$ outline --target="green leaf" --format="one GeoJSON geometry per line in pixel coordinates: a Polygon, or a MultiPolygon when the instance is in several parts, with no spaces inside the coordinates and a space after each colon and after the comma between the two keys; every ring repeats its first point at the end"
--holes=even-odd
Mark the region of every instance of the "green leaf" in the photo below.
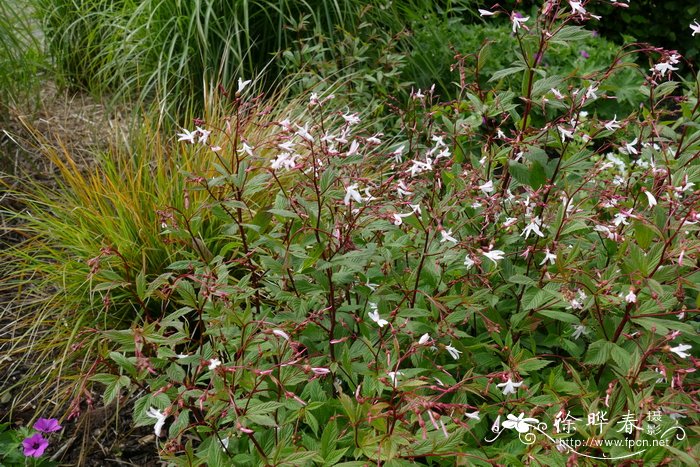
{"type": "MultiPolygon", "coordinates": [[[[316,451],[302,451],[300,452],[296,452],[289,455],[282,459],[279,465],[284,466],[297,466],[306,465],[307,461],[308,463],[319,455],[316,451]]],[[[222,465],[220,464],[213,464],[216,465],[222,465]]]]}
{"type": "Polygon", "coordinates": [[[319,424],[317,419],[310,411],[306,410],[304,412],[304,420],[309,427],[310,427],[314,434],[315,435],[319,434],[318,433],[319,428],[319,424]]]}
{"type": "Polygon", "coordinates": [[[612,344],[611,349],[611,356],[614,362],[621,368],[626,369],[630,368],[631,359],[631,355],[625,350],[617,344],[612,344]]]}
{"type": "Polygon", "coordinates": [[[533,162],[530,169],[529,183],[532,188],[536,190],[543,186],[547,182],[547,178],[544,167],[538,162],[533,162]]]}
{"type": "Polygon", "coordinates": [[[548,317],[552,319],[568,323],[575,324],[580,324],[580,320],[576,315],[569,313],[560,311],[552,310],[540,310],[536,313],[548,317]]]}
{"type": "Polygon", "coordinates": [[[642,222],[634,221],[633,225],[634,225],[635,238],[639,246],[643,249],[647,249],[656,236],[656,231],[652,228],[642,222]]]}
{"type": "Polygon", "coordinates": [[[578,41],[586,39],[592,37],[592,32],[583,28],[582,26],[572,26],[568,25],[570,26],[565,26],[555,32],[551,39],[553,42],[564,43],[574,41],[578,41]]]}
{"type": "Polygon", "coordinates": [[[514,274],[508,278],[508,282],[514,283],[515,284],[528,285],[532,286],[536,285],[537,282],[533,279],[527,276],[520,274],[514,274]]]}
{"type": "Polygon", "coordinates": [[[523,185],[530,185],[530,172],[526,165],[518,162],[509,161],[509,166],[508,170],[512,177],[518,182],[523,185]]]}
{"type": "Polygon", "coordinates": [[[522,71],[526,70],[526,67],[522,66],[515,66],[517,67],[512,67],[499,70],[493,74],[489,80],[489,82],[499,80],[503,78],[522,71]]]}
{"type": "Polygon", "coordinates": [[[139,299],[144,300],[146,297],[147,284],[145,275],[143,271],[140,271],[136,278],[136,292],[139,299]]]}
{"type": "Polygon", "coordinates": [[[321,455],[327,459],[327,454],[333,450],[337,444],[338,440],[338,431],[337,422],[334,420],[326,424],[321,437],[321,455]]]}
{"type": "Polygon", "coordinates": [[[174,438],[180,435],[189,425],[189,421],[190,409],[183,409],[178,415],[174,421],[169,428],[169,437],[174,438]]]}
{"type": "Polygon", "coordinates": [[[518,363],[517,366],[518,371],[524,373],[528,373],[539,370],[547,366],[553,362],[537,358],[531,358],[518,363]]]}
{"type": "Polygon", "coordinates": [[[598,340],[598,341],[591,343],[586,354],[585,363],[593,365],[604,365],[610,358],[614,344],[605,340],[598,340]]]}

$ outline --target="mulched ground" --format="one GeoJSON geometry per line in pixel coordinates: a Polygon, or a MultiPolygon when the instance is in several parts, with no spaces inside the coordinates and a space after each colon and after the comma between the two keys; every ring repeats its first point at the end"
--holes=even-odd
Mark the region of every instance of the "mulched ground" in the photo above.
{"type": "MultiPolygon", "coordinates": [[[[6,188],[20,188],[29,177],[44,184],[55,183],[56,170],[37,149],[36,136],[51,144],[64,145],[87,169],[91,163],[91,151],[105,147],[105,141],[109,141],[117,131],[125,131],[125,122],[118,110],[107,111],[106,107],[84,94],[63,91],[47,82],[42,91],[39,108],[18,108],[0,109],[0,249],[9,248],[21,240],[21,236],[12,230],[13,219],[1,213],[6,209],[14,210],[22,208],[6,188]]],[[[53,415],[61,420],[63,428],[58,435],[51,436],[52,444],[43,456],[67,466],[160,466],[152,427],[134,428],[131,418],[132,406],[127,399],[118,409],[116,403],[104,408],[97,394],[94,408],[81,407],[81,415],[70,421],[64,420],[69,410],[69,402],[54,405],[53,415]]],[[[13,330],[12,309],[22,300],[12,291],[0,292],[0,423],[9,422],[16,426],[27,426],[36,415],[38,401],[31,401],[32,388],[12,388],[26,370],[31,357],[20,363],[10,361],[3,348],[11,337],[13,330]]]]}

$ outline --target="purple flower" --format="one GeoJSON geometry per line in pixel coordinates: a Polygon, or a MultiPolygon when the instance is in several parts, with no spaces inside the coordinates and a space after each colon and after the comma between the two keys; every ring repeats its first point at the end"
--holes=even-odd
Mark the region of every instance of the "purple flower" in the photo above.
{"type": "Polygon", "coordinates": [[[23,440],[22,442],[24,455],[28,457],[39,457],[43,455],[45,451],[49,444],[48,440],[43,437],[40,433],[36,433],[30,437],[23,440]]]}
{"type": "Polygon", "coordinates": [[[580,50],[580,55],[585,59],[587,59],[591,56],[584,50],[580,50]]]}
{"type": "Polygon", "coordinates": [[[40,418],[34,424],[33,428],[41,432],[45,433],[49,433],[61,430],[63,428],[59,424],[57,419],[52,419],[40,418]]]}

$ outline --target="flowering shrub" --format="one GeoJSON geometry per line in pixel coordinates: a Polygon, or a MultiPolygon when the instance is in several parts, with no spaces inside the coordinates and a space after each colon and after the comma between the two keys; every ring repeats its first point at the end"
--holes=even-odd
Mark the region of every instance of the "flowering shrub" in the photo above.
{"type": "MultiPolygon", "coordinates": [[[[107,244],[89,273],[95,293],[129,295],[143,320],[124,330],[88,330],[101,336],[103,353],[85,376],[103,390],[106,403],[135,394],[134,418],[137,425],[153,425],[162,455],[175,465],[411,465],[415,463],[475,465],[545,463],[637,456],[646,463],[659,464],[674,459],[695,466],[700,454],[686,434],[698,421],[697,337],[700,273],[698,269],[699,81],[681,84],[670,80],[681,57],[674,51],[644,48],[654,62],[639,91],[647,100],[639,112],[602,119],[591,109],[606,98],[606,83],[622,63],[582,76],[548,74],[538,59],[552,43],[574,41],[589,16],[585,2],[545,2],[538,17],[508,16],[521,56],[499,75],[521,80],[521,92],[488,86],[470,77],[469,63],[458,56],[459,98],[447,103],[434,102],[433,90],[415,89],[405,107],[394,109],[401,128],[374,128],[358,110],[338,104],[331,93],[312,94],[302,113],[278,115],[240,79],[228,118],[198,122],[178,135],[180,149],[211,163],[203,170],[178,174],[187,184],[182,206],[159,206],[162,244],[178,248],[177,260],[158,273],[122,277],[113,270],[121,253],[107,244]]],[[[92,394],[90,384],[84,383],[74,407],[92,394]]]]}

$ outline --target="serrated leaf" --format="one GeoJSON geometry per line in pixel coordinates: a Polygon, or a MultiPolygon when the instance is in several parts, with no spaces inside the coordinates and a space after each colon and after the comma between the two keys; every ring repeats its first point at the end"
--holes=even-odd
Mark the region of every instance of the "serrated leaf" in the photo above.
{"type": "Polygon", "coordinates": [[[282,459],[279,465],[284,466],[296,466],[303,465],[307,462],[312,460],[317,457],[318,453],[315,451],[303,451],[301,452],[296,452],[289,455],[282,459]]]}
{"type": "Polygon", "coordinates": [[[540,310],[536,313],[559,321],[574,324],[580,324],[580,320],[576,315],[569,313],[561,311],[551,310],[540,310]]]}
{"type": "Polygon", "coordinates": [[[169,429],[169,438],[175,438],[181,434],[189,425],[189,421],[190,409],[183,409],[178,415],[170,426],[169,429]]]}
{"type": "Polygon", "coordinates": [[[511,67],[499,70],[493,74],[489,80],[489,82],[499,80],[503,78],[522,71],[526,69],[524,66],[517,66],[515,67],[511,67]]]}
{"type": "Polygon", "coordinates": [[[552,361],[545,360],[537,358],[531,358],[518,363],[517,368],[519,372],[528,373],[533,372],[531,371],[536,371],[545,367],[552,363],[552,361]]]}
{"type": "Polygon", "coordinates": [[[631,360],[631,355],[625,350],[617,344],[611,344],[611,355],[612,359],[620,368],[625,369],[629,369],[631,360]]]}
{"type": "Polygon", "coordinates": [[[552,36],[551,40],[557,42],[566,42],[583,40],[592,37],[592,31],[587,30],[580,26],[575,26],[569,25],[561,28],[552,36]]]}
{"type": "Polygon", "coordinates": [[[610,341],[600,340],[590,344],[587,351],[585,361],[586,364],[597,365],[604,365],[610,358],[613,344],[610,341]]]}
{"type": "Polygon", "coordinates": [[[527,276],[520,274],[514,274],[508,278],[508,282],[515,283],[513,284],[529,285],[534,286],[537,282],[533,279],[527,276]]]}

